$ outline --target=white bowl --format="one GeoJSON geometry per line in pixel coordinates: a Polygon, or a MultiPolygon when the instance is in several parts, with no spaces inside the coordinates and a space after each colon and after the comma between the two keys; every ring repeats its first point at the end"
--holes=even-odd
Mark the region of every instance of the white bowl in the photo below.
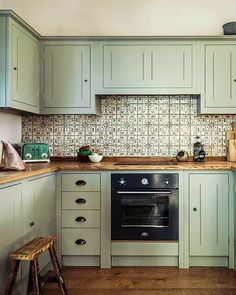
{"type": "Polygon", "coordinates": [[[88,155],[90,161],[96,163],[101,161],[103,157],[103,155],[101,154],[94,153],[90,155],[88,155]]]}

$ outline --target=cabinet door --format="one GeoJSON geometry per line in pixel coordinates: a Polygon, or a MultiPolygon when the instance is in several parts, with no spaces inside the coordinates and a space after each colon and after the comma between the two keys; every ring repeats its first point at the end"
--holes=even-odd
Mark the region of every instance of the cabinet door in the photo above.
{"type": "Polygon", "coordinates": [[[0,212],[1,219],[0,224],[0,234],[1,238],[0,243],[0,290],[4,292],[6,285],[10,269],[10,265],[9,254],[14,250],[21,246],[20,240],[21,236],[21,184],[7,187],[0,188],[0,197],[1,201],[0,212]]]}
{"type": "MultiPolygon", "coordinates": [[[[55,182],[54,175],[49,175],[30,180],[24,184],[23,195],[23,210],[24,232],[24,243],[29,241],[36,237],[43,236],[55,236],[55,182]]],[[[39,258],[40,269],[46,266],[50,261],[48,252],[44,252],[39,258]]],[[[27,277],[28,270],[28,266],[26,264],[23,268],[23,276],[27,277]]]]}
{"type": "Polygon", "coordinates": [[[103,45],[103,88],[134,88],[138,89],[143,88],[151,88],[155,89],[160,88],[193,88],[193,44],[175,44],[177,43],[166,44],[162,43],[154,45],[139,45],[131,42],[127,44],[123,44],[103,45]]]}
{"type": "Polygon", "coordinates": [[[44,71],[43,75],[44,85],[44,97],[43,104],[44,108],[65,108],[65,113],[67,108],[86,108],[90,107],[90,65],[91,49],[89,45],[45,45],[44,50],[44,71]]]}
{"type": "Polygon", "coordinates": [[[236,107],[236,45],[224,44],[204,44],[204,66],[203,99],[202,103],[206,113],[235,113],[236,107]]]}
{"type": "MultiPolygon", "coordinates": [[[[33,193],[31,200],[29,203],[34,204],[32,211],[34,215],[34,233],[35,237],[44,236],[55,236],[55,222],[56,224],[55,217],[55,175],[50,175],[31,180],[27,183],[28,191],[33,193]]],[[[40,266],[40,270],[48,264],[50,260],[49,256],[47,252],[40,256],[39,260],[40,266]]]]}
{"type": "Polygon", "coordinates": [[[155,87],[165,87],[170,88],[192,87],[193,72],[192,55],[192,45],[162,45],[151,48],[149,53],[150,63],[150,77],[151,83],[149,84],[155,87]]]}
{"type": "Polygon", "coordinates": [[[39,58],[38,41],[29,33],[14,22],[11,23],[10,40],[10,86],[10,96],[13,106],[17,106],[23,110],[34,110],[38,112],[39,104],[39,58]]]}
{"type": "Polygon", "coordinates": [[[228,256],[228,227],[229,220],[228,216],[229,192],[229,178],[228,174],[206,174],[203,173],[199,174],[190,174],[189,179],[190,214],[190,256],[228,256]]]}
{"type": "Polygon", "coordinates": [[[103,65],[104,69],[104,87],[143,87],[147,78],[146,76],[145,57],[146,46],[130,45],[108,45],[104,47],[103,51],[104,63],[103,65]]]}

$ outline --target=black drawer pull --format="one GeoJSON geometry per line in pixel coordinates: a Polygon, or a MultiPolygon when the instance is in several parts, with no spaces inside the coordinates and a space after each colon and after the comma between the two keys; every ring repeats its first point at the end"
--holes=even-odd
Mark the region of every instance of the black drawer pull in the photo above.
{"type": "Polygon", "coordinates": [[[86,181],[82,180],[78,180],[74,183],[77,185],[82,186],[86,185],[86,181]]]}
{"type": "Polygon", "coordinates": [[[85,245],[86,243],[87,242],[83,239],[79,239],[75,241],[75,244],[80,245],[85,245]]]}
{"type": "Polygon", "coordinates": [[[85,222],[86,220],[86,218],[81,216],[77,216],[79,217],[75,218],[75,221],[80,222],[85,222]]]}
{"type": "Polygon", "coordinates": [[[34,221],[33,221],[31,222],[30,223],[30,227],[34,226],[34,221]]]}
{"type": "Polygon", "coordinates": [[[82,198],[79,198],[74,201],[78,204],[85,204],[86,202],[86,200],[82,198]]]}

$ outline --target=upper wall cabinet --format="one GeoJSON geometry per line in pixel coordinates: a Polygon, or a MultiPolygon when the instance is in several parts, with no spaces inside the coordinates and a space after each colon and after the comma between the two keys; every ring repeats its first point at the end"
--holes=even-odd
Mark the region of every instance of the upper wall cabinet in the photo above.
{"type": "Polygon", "coordinates": [[[196,89],[195,42],[165,41],[153,41],[155,42],[146,41],[138,42],[134,41],[126,42],[111,41],[106,43],[100,42],[100,72],[99,93],[138,94],[184,94],[196,93],[196,89]]]}
{"type": "Polygon", "coordinates": [[[231,42],[221,41],[219,42],[202,42],[200,47],[201,69],[201,97],[200,114],[229,114],[236,113],[236,42],[231,42]]]}
{"type": "Polygon", "coordinates": [[[43,95],[41,113],[48,114],[76,114],[80,113],[82,114],[97,113],[97,103],[93,89],[95,88],[92,74],[94,65],[93,56],[94,46],[92,42],[67,42],[48,42],[43,44],[42,52],[43,56],[42,75],[42,93],[43,95]]]}
{"type": "Polygon", "coordinates": [[[6,16],[1,16],[0,19],[0,107],[12,108],[28,112],[39,113],[39,44],[37,39],[28,31],[10,17],[6,16]]]}

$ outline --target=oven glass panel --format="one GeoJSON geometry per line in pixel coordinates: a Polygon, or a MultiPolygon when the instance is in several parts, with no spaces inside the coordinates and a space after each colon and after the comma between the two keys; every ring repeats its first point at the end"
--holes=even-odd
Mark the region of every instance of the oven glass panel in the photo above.
{"type": "Polygon", "coordinates": [[[124,227],[169,227],[169,196],[157,196],[159,197],[149,195],[149,196],[145,195],[145,197],[141,195],[137,196],[122,196],[121,205],[121,226],[124,227]]]}

